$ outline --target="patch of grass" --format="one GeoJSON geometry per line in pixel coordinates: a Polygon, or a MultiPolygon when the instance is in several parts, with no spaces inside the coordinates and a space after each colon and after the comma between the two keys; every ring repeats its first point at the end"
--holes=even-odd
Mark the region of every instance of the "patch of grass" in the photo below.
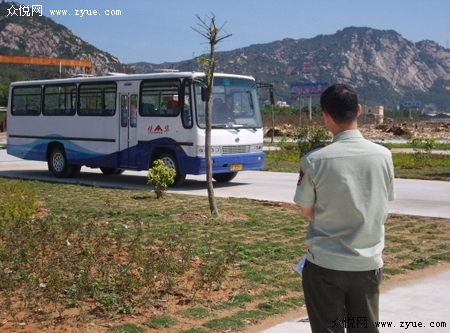
{"type": "Polygon", "coordinates": [[[285,298],[285,302],[292,305],[296,308],[299,308],[305,305],[305,301],[304,297],[291,297],[286,299],[285,298]]]}
{"type": "Polygon", "coordinates": [[[267,312],[272,315],[285,313],[293,308],[293,305],[284,302],[268,300],[257,305],[257,308],[263,311],[267,312]]]}
{"type": "Polygon", "coordinates": [[[145,329],[141,326],[133,324],[125,324],[121,325],[109,328],[106,332],[109,333],[141,333],[145,332],[145,329]]]}
{"type": "MultiPolygon", "coordinates": [[[[69,326],[75,317],[83,321],[92,320],[102,323],[113,317],[125,322],[139,315],[153,319],[144,324],[154,330],[177,332],[185,328],[186,319],[193,324],[190,333],[219,330],[245,330],[245,326],[304,305],[301,278],[293,269],[306,250],[305,237],[308,221],[300,215],[295,204],[229,198],[216,198],[221,213],[219,217],[210,216],[207,198],[167,193],[162,200],[141,190],[124,190],[30,181],[19,182],[0,178],[0,189],[17,188],[18,193],[34,193],[29,202],[35,205],[34,212],[3,224],[0,234],[0,307],[11,323],[20,322],[25,315],[28,322],[50,320],[50,314],[55,313],[63,328],[69,326]],[[34,304],[41,304],[42,313],[37,313],[34,304]],[[68,307],[75,316],[64,315],[68,307]]],[[[390,214],[386,223],[385,274],[389,276],[399,274],[408,269],[420,269],[441,261],[450,261],[450,220],[390,214]]],[[[5,208],[5,200],[0,200],[0,210],[5,208]]]]}
{"type": "Polygon", "coordinates": [[[247,323],[256,324],[267,318],[270,314],[266,312],[261,311],[257,310],[246,310],[242,311],[239,311],[232,317],[239,320],[241,320],[247,323]]]}
{"type": "Polygon", "coordinates": [[[204,322],[204,326],[215,331],[229,331],[243,329],[245,326],[244,320],[233,317],[224,317],[222,318],[214,319],[205,323],[204,322]]]}
{"type": "Polygon", "coordinates": [[[399,268],[391,268],[387,267],[383,269],[383,274],[390,275],[396,275],[401,274],[405,271],[403,269],[399,268]]]}
{"type": "Polygon", "coordinates": [[[406,269],[413,270],[423,269],[428,266],[437,264],[437,260],[432,258],[419,257],[417,258],[416,258],[410,263],[406,265],[402,266],[402,267],[406,269]]]}
{"type": "Polygon", "coordinates": [[[207,333],[211,332],[202,328],[195,327],[193,328],[192,328],[188,330],[179,331],[178,333],[207,333]]]}
{"type": "Polygon", "coordinates": [[[181,311],[178,313],[184,317],[189,318],[194,318],[201,319],[213,316],[213,314],[208,310],[204,308],[198,307],[193,307],[181,311]]]}
{"type": "MultiPolygon", "coordinates": [[[[396,178],[422,179],[427,180],[435,180],[450,181],[450,159],[448,155],[436,154],[430,154],[425,158],[422,159],[413,153],[393,153],[394,170],[396,178]]],[[[266,151],[266,157],[264,169],[265,171],[298,173],[300,166],[300,153],[298,149],[266,151]]]]}
{"type": "MultiPolygon", "coordinates": [[[[383,145],[389,148],[408,148],[412,149],[415,147],[414,146],[411,142],[405,143],[385,142],[383,142],[383,145]]],[[[441,150],[450,150],[450,143],[448,142],[435,142],[434,147],[434,149],[441,150]]]]}
{"type": "Polygon", "coordinates": [[[446,251],[448,252],[444,252],[431,255],[430,257],[432,260],[441,261],[450,261],[450,251],[446,251]]]}
{"type": "Polygon", "coordinates": [[[230,302],[233,303],[240,304],[244,304],[248,303],[252,301],[254,297],[249,294],[235,294],[230,297],[230,302]]]}

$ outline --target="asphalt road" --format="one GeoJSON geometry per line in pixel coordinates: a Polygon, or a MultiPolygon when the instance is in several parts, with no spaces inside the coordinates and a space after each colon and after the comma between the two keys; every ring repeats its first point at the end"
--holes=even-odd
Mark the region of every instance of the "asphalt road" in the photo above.
{"type": "MultiPolygon", "coordinates": [[[[82,168],[79,177],[72,179],[57,179],[47,169],[47,164],[44,162],[26,161],[7,155],[5,150],[0,150],[0,176],[23,179],[32,179],[56,182],[76,183],[109,187],[129,189],[152,189],[147,183],[147,172],[142,172],[126,171],[123,175],[104,176],[99,169],[82,168]]],[[[427,181],[419,180],[395,179],[397,199],[389,204],[389,212],[393,213],[446,218],[450,218],[450,182],[427,181]]],[[[297,174],[254,171],[240,172],[231,183],[214,183],[214,192],[216,197],[236,197],[293,203],[293,198],[297,180],[297,174]]],[[[169,192],[203,196],[207,195],[205,175],[195,176],[189,175],[181,188],[169,189],[169,192]]]]}

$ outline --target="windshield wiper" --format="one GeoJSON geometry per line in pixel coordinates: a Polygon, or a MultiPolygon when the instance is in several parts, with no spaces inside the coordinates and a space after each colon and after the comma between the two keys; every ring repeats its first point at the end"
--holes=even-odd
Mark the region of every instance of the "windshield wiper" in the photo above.
{"type": "Polygon", "coordinates": [[[214,129],[233,129],[239,132],[239,128],[240,128],[244,127],[242,125],[230,124],[213,124],[212,127],[214,129]]]}
{"type": "Polygon", "coordinates": [[[260,128],[260,127],[247,124],[241,124],[242,128],[246,128],[255,130],[259,128],[260,128]]]}

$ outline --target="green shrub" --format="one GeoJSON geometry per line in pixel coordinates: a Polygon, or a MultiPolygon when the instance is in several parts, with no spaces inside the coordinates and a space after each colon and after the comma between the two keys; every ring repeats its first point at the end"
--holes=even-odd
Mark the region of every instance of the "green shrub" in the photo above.
{"type": "Polygon", "coordinates": [[[152,184],[154,186],[154,190],[156,194],[157,198],[163,197],[164,193],[168,186],[174,183],[176,174],[176,171],[173,169],[165,166],[163,161],[160,159],[154,161],[153,166],[150,170],[149,168],[148,177],[148,184],[152,184]]]}
{"type": "Polygon", "coordinates": [[[414,158],[417,164],[425,165],[426,160],[428,160],[431,156],[431,151],[435,148],[436,144],[436,139],[434,138],[426,138],[414,136],[412,136],[409,142],[413,147],[414,151],[414,158]]]}
{"type": "Polygon", "coordinates": [[[320,126],[315,127],[313,126],[300,126],[297,130],[295,136],[300,152],[300,156],[302,156],[312,149],[323,145],[331,139],[331,135],[326,127],[320,126]]]}

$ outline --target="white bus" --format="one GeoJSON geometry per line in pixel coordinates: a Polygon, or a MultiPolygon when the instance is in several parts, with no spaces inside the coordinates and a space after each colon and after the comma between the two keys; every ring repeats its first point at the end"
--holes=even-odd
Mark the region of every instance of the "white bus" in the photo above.
{"type": "MultiPolygon", "coordinates": [[[[78,77],[63,79],[15,82],[10,85],[8,111],[7,153],[26,160],[47,161],[49,170],[57,177],[77,177],[82,166],[101,169],[104,174],[119,174],[126,170],[148,170],[156,159],[162,159],[166,165],[176,169],[176,186],[181,184],[187,174],[206,174],[205,149],[205,107],[203,82],[205,73],[191,72],[163,73],[127,75],[112,75],[100,77],[78,77]]],[[[233,179],[238,171],[262,169],[265,157],[263,150],[263,130],[255,80],[251,77],[236,75],[216,74],[214,78],[211,139],[213,166],[213,178],[219,182],[227,182],[233,179]],[[231,102],[231,106],[226,107],[225,101],[231,102]]]]}

